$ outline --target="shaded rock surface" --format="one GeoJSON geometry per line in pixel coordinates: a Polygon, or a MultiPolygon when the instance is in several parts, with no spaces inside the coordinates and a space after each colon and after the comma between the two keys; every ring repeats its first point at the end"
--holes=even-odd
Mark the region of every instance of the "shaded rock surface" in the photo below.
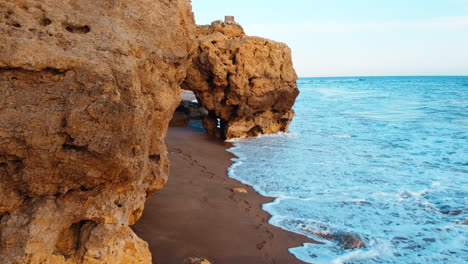
{"type": "Polygon", "coordinates": [[[174,127],[185,127],[189,125],[189,116],[183,112],[180,112],[176,111],[173,115],[170,121],[169,126],[174,127]]]}
{"type": "Polygon", "coordinates": [[[200,106],[197,102],[193,102],[186,100],[182,100],[178,107],[176,108],[176,112],[182,112],[188,115],[189,118],[195,120],[200,120],[204,119],[207,115],[208,114],[207,110],[200,106]]]}
{"type": "Polygon", "coordinates": [[[180,100],[180,84],[184,79],[194,44],[193,37],[194,23],[189,0],[64,1],[56,0],[5,0],[0,2],[0,260],[2,264],[14,263],[152,263],[147,243],[137,237],[129,227],[140,217],[147,197],[162,187],[166,181],[169,166],[164,139],[169,121],[180,100]]]}
{"type": "Polygon", "coordinates": [[[293,68],[290,49],[284,44],[261,38],[246,36],[241,26],[233,21],[222,22],[217,20],[210,25],[197,27],[198,49],[182,86],[185,89],[193,91],[201,105],[209,111],[208,117],[204,121],[204,126],[208,133],[227,139],[236,137],[255,136],[261,133],[272,133],[280,131],[286,131],[294,113],[291,108],[298,94],[298,90],[296,84],[297,76],[293,68]]]}
{"type": "Polygon", "coordinates": [[[179,105],[176,109],[174,114],[169,124],[170,126],[177,127],[183,127],[188,126],[190,120],[203,120],[207,115],[207,110],[200,106],[197,102],[193,102],[188,100],[182,100],[179,105]]]}

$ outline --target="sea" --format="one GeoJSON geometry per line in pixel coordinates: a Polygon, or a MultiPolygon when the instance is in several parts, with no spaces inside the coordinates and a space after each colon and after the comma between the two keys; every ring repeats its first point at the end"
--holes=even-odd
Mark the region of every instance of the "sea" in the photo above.
{"type": "Polygon", "coordinates": [[[228,150],[237,157],[229,170],[229,176],[251,186],[262,195],[275,198],[272,202],[262,206],[271,215],[270,224],[307,236],[321,244],[307,243],[288,250],[302,261],[309,263],[412,263],[416,264],[468,263],[468,77],[344,77],[340,78],[299,78],[298,83],[300,93],[294,106],[295,115],[288,132],[234,140],[234,146],[228,150]]]}

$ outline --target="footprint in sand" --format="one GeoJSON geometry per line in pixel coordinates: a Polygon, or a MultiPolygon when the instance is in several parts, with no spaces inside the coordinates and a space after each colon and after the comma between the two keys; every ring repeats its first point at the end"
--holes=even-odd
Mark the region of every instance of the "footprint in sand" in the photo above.
{"type": "Polygon", "coordinates": [[[266,242],[267,241],[263,241],[258,243],[257,244],[256,246],[258,250],[260,250],[265,246],[266,242]]]}

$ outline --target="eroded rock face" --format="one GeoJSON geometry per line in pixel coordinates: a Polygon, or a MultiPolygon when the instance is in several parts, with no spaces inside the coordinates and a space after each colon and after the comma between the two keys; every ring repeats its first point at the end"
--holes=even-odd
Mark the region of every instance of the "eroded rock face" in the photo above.
{"type": "Polygon", "coordinates": [[[209,26],[201,26],[197,28],[198,51],[188,71],[187,78],[183,84],[183,89],[193,90],[198,100],[209,112],[209,116],[204,121],[204,126],[208,133],[224,138],[254,136],[260,133],[272,133],[280,131],[286,131],[294,113],[292,107],[298,94],[298,90],[296,84],[297,76],[293,68],[290,49],[284,44],[261,38],[246,36],[241,26],[231,21],[224,22],[216,21],[209,26]]]}
{"type": "Polygon", "coordinates": [[[129,227],[140,217],[146,198],[164,185],[168,172],[168,161],[164,139],[173,111],[180,101],[180,84],[184,79],[190,55],[194,47],[193,35],[194,23],[189,0],[87,0],[73,1],[51,0],[2,0],[0,6],[0,259],[2,263],[151,263],[151,257],[146,243],[137,237],[129,227]]]}

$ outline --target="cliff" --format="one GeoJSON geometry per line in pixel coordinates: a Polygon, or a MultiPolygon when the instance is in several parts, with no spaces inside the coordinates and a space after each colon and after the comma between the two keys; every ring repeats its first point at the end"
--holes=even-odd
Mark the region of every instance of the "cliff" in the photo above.
{"type": "Polygon", "coordinates": [[[152,263],[147,243],[137,237],[129,227],[140,217],[146,198],[163,186],[167,179],[169,165],[164,140],[169,120],[180,99],[180,84],[184,79],[193,45],[194,22],[189,0],[157,1],[153,0],[99,1],[90,0],[72,1],[50,0],[8,0],[0,2],[0,257],[2,264],[15,263],[152,263]]]}
{"type": "Polygon", "coordinates": [[[262,38],[247,36],[240,25],[234,22],[232,17],[227,17],[226,22],[216,21],[207,26],[198,26],[197,31],[198,49],[182,86],[185,89],[193,91],[201,105],[209,111],[208,117],[204,121],[204,126],[208,133],[227,139],[238,137],[255,136],[261,133],[272,133],[280,131],[287,131],[288,126],[294,114],[292,107],[299,92],[296,85],[297,76],[293,68],[290,49],[284,44],[262,38]]]}
{"type": "Polygon", "coordinates": [[[241,27],[235,24],[216,23],[196,29],[189,0],[137,0],[116,1],[4,0],[0,4],[0,258],[3,263],[152,263],[147,243],[136,236],[130,228],[141,216],[146,199],[166,183],[169,164],[164,140],[169,122],[180,100],[180,85],[192,89],[210,114],[205,123],[208,133],[221,133],[216,126],[217,118],[221,119],[222,136],[227,138],[286,130],[293,113],[291,108],[297,93],[289,49],[285,45],[264,39],[245,36],[241,27]]]}

